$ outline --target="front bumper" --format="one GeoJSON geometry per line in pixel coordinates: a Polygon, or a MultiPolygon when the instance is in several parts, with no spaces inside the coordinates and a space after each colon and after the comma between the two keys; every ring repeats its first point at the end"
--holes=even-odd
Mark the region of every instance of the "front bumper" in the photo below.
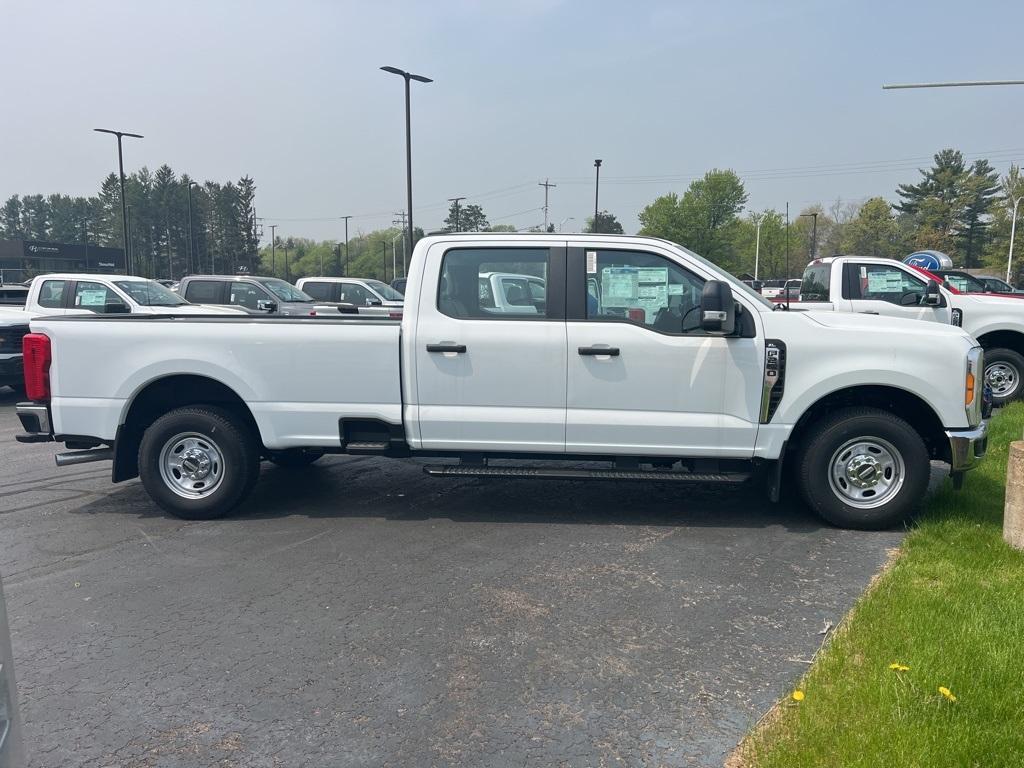
{"type": "Polygon", "coordinates": [[[974,467],[985,454],[987,449],[988,425],[987,421],[982,421],[978,427],[962,430],[947,430],[946,434],[950,443],[951,473],[962,473],[974,467]]]}

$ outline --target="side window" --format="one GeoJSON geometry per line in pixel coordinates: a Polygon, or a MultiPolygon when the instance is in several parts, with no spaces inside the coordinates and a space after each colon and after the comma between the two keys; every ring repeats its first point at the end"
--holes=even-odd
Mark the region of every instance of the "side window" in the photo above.
{"type": "Polygon", "coordinates": [[[924,280],[912,276],[898,267],[879,264],[862,264],[857,266],[854,276],[854,287],[855,293],[859,288],[859,298],[866,300],[880,300],[899,305],[913,305],[919,302],[920,295],[924,293],[926,285],[924,280]]]}
{"type": "Polygon", "coordinates": [[[328,282],[305,282],[301,290],[314,299],[320,301],[332,301],[331,295],[332,291],[336,284],[328,282]]]}
{"type": "Polygon", "coordinates": [[[47,280],[42,283],[38,299],[40,306],[48,308],[59,308],[63,307],[64,295],[67,285],[66,281],[60,280],[47,280]]]}
{"type": "Polygon", "coordinates": [[[367,301],[375,297],[367,289],[357,284],[351,283],[342,283],[341,292],[339,301],[353,304],[359,306],[367,306],[367,301]]]}
{"type": "Polygon", "coordinates": [[[209,304],[218,304],[222,303],[221,298],[222,283],[218,281],[204,280],[196,280],[188,282],[185,292],[184,298],[192,303],[209,304]]]}
{"type": "Polygon", "coordinates": [[[832,264],[823,264],[817,266],[809,267],[805,270],[803,279],[800,285],[800,301],[823,302],[830,302],[830,285],[832,264]]]}
{"type": "Polygon", "coordinates": [[[233,282],[229,284],[229,304],[255,310],[258,309],[258,301],[270,299],[261,289],[251,284],[242,282],[233,282]]]}
{"type": "Polygon", "coordinates": [[[543,319],[547,317],[547,290],[549,270],[549,252],[547,248],[467,248],[450,250],[445,254],[442,262],[438,301],[438,310],[450,317],[472,319],[543,319]]]}
{"type": "Polygon", "coordinates": [[[700,303],[704,280],[665,257],[647,252],[618,250],[586,250],[587,287],[586,314],[588,319],[617,321],[634,323],[662,333],[701,333],[700,303]]]}
{"type": "Polygon", "coordinates": [[[76,285],[73,306],[77,309],[84,309],[99,313],[105,313],[108,309],[108,305],[125,305],[124,300],[113,291],[103,284],[89,281],[78,281],[76,285]]]}

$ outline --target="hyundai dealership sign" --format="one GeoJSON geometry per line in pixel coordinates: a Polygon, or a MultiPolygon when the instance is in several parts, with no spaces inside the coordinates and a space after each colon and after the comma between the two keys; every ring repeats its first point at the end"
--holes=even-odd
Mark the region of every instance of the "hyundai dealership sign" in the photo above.
{"type": "Polygon", "coordinates": [[[952,269],[953,265],[952,260],[949,256],[941,252],[934,250],[922,250],[911,254],[903,260],[903,263],[928,270],[952,269]]]}

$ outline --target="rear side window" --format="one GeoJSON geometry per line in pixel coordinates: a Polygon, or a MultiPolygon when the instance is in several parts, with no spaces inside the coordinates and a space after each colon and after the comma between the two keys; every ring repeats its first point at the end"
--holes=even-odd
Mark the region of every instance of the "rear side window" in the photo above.
{"type": "Polygon", "coordinates": [[[38,303],[42,306],[48,308],[59,308],[63,307],[65,293],[67,282],[60,280],[47,280],[42,283],[38,299],[38,303]]]}
{"type": "Polygon", "coordinates": [[[549,271],[549,251],[545,248],[483,248],[479,249],[457,249],[446,252],[442,264],[437,308],[447,316],[470,319],[543,319],[547,317],[547,287],[549,271]]]}
{"type": "Polygon", "coordinates": [[[831,263],[806,267],[800,287],[800,301],[825,302],[830,301],[831,263]]]}
{"type": "Polygon", "coordinates": [[[337,284],[328,282],[316,282],[308,281],[303,284],[301,290],[314,299],[320,301],[332,301],[337,300],[332,298],[333,289],[337,287],[337,284]]]}
{"type": "Polygon", "coordinates": [[[185,299],[193,303],[217,304],[221,303],[222,283],[218,281],[202,280],[197,280],[188,282],[185,292],[185,299]]]}

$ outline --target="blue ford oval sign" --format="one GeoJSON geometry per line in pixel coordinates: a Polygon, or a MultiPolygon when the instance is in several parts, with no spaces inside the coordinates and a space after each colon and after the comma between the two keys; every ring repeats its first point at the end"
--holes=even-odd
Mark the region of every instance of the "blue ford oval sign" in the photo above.
{"type": "Polygon", "coordinates": [[[922,250],[911,254],[902,261],[909,265],[919,267],[928,270],[951,269],[953,265],[950,257],[944,253],[934,250],[922,250]]]}

